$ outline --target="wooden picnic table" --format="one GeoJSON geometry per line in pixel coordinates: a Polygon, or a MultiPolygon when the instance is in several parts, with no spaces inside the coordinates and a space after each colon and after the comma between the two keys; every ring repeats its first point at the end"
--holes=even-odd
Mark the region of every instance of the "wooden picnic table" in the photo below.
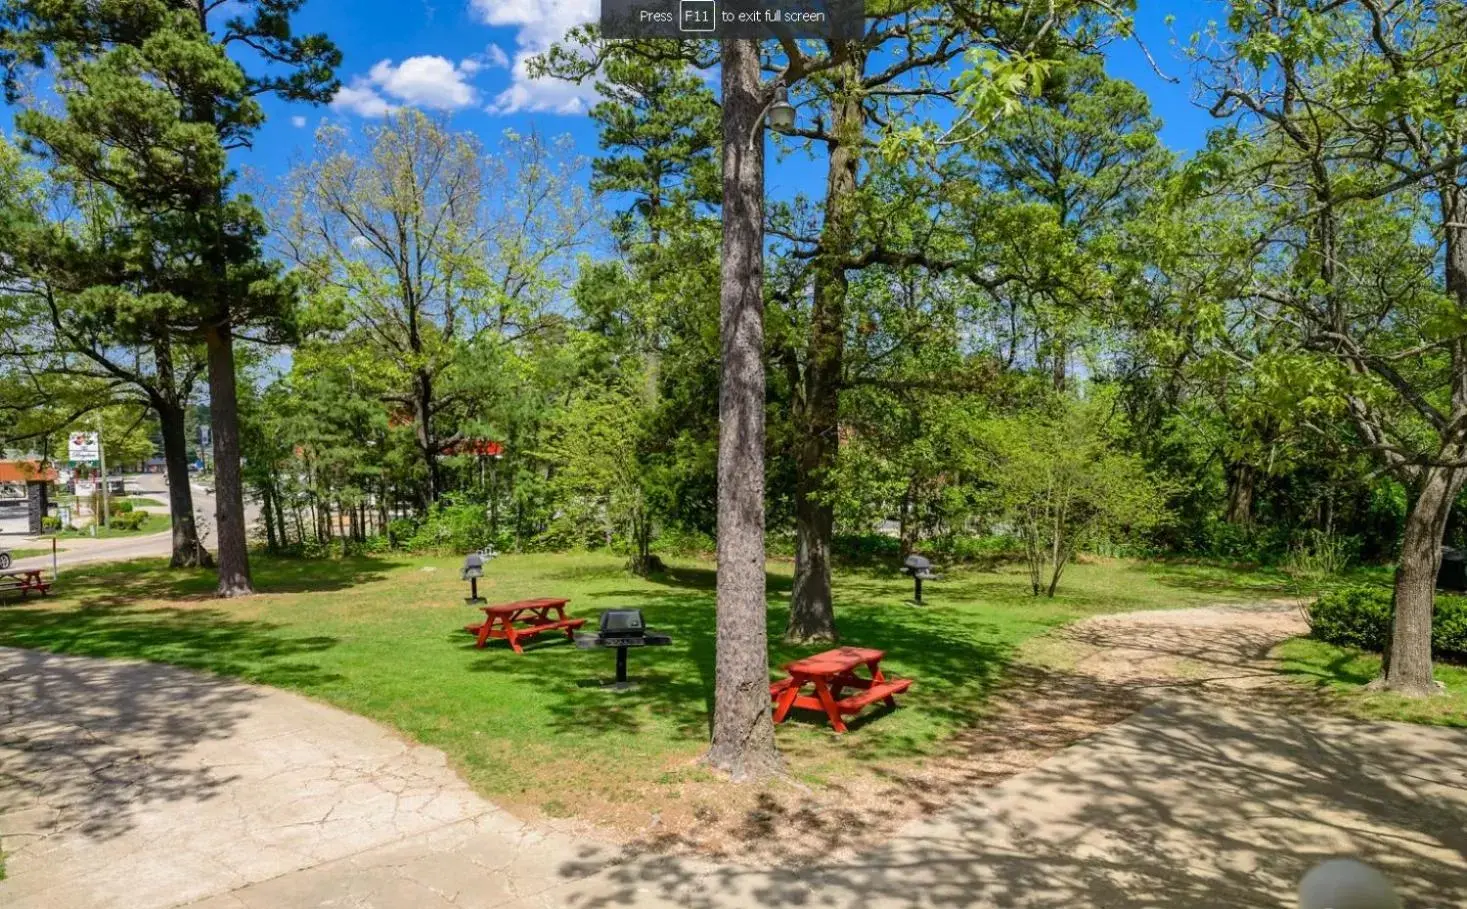
{"type": "Polygon", "coordinates": [[[574,641],[573,631],[585,625],[586,619],[567,619],[564,609],[569,600],[561,598],[537,598],[481,608],[487,619],[482,623],[465,626],[465,630],[477,635],[476,648],[484,648],[490,639],[506,639],[516,653],[523,653],[520,641],[546,631],[563,631],[570,640],[574,641]]]}
{"type": "Polygon", "coordinates": [[[895,695],[905,692],[912,684],[912,680],[888,680],[879,667],[885,655],[881,650],[844,647],[822,653],[787,664],[788,678],[770,683],[770,692],[775,704],[774,723],[783,723],[791,710],[796,707],[825,712],[837,734],[848,731],[842,715],[857,713],[870,704],[883,700],[888,707],[896,707],[895,695]],[[856,674],[856,670],[864,666],[869,674],[864,677],[856,674]],[[847,697],[843,694],[849,687],[857,692],[847,697]],[[802,693],[807,684],[814,694],[802,693]]]}
{"type": "Polygon", "coordinates": [[[44,595],[48,593],[51,582],[44,580],[43,569],[18,569],[0,572],[0,591],[20,590],[23,599],[32,590],[44,595]]]}

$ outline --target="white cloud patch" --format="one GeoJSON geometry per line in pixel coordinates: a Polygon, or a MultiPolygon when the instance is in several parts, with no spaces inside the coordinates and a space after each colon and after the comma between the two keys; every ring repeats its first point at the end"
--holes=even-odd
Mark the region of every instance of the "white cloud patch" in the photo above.
{"type": "MultiPolygon", "coordinates": [[[[551,78],[532,77],[527,69],[529,60],[563,39],[567,30],[598,19],[600,0],[470,0],[472,8],[481,21],[489,25],[517,27],[516,48],[511,68],[511,84],[493,99],[489,109],[492,113],[545,112],[567,114],[584,113],[598,96],[591,84],[577,84],[551,78]]],[[[500,49],[491,44],[491,51],[500,49]]]]}
{"type": "Polygon", "coordinates": [[[292,125],[296,128],[305,128],[307,124],[307,117],[297,115],[292,117],[291,120],[292,125]]]}
{"type": "Polygon", "coordinates": [[[478,90],[469,82],[485,65],[484,61],[474,57],[456,64],[446,58],[435,55],[409,57],[398,64],[386,58],[373,66],[366,76],[359,76],[340,89],[332,102],[333,107],[368,117],[380,117],[402,106],[412,106],[448,111],[461,109],[479,102],[478,90]]]}
{"type": "Polygon", "coordinates": [[[489,44],[482,55],[487,65],[493,68],[503,68],[508,69],[511,63],[509,56],[503,49],[496,44],[489,44]]]}
{"type": "Polygon", "coordinates": [[[381,117],[395,110],[396,106],[389,103],[364,79],[359,78],[350,85],[343,85],[331,101],[331,106],[336,109],[371,118],[381,117]]]}

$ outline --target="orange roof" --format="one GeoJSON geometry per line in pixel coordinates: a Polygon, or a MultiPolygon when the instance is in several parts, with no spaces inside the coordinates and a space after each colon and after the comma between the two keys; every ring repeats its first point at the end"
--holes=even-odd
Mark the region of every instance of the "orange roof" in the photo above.
{"type": "Polygon", "coordinates": [[[0,461],[0,483],[17,483],[41,481],[54,483],[57,479],[57,472],[49,466],[43,466],[37,461],[0,461]]]}

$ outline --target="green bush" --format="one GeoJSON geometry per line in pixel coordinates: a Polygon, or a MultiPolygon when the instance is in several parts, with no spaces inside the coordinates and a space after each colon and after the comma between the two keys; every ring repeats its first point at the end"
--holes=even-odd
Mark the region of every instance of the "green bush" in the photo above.
{"type": "Polygon", "coordinates": [[[62,524],[59,517],[47,515],[42,517],[41,522],[41,526],[42,532],[49,533],[59,532],[62,528],[62,524]]]}
{"type": "Polygon", "coordinates": [[[1291,536],[1290,529],[1282,525],[1237,525],[1215,518],[1210,518],[1192,527],[1183,548],[1187,554],[1227,561],[1270,564],[1286,557],[1290,550],[1291,536]]]}
{"type": "Polygon", "coordinates": [[[112,499],[109,503],[112,514],[125,514],[134,512],[135,507],[133,502],[126,500],[120,500],[112,499]]]}
{"type": "Polygon", "coordinates": [[[491,546],[492,538],[488,514],[484,505],[479,503],[451,504],[436,504],[405,544],[408,549],[417,552],[442,552],[465,553],[491,546]]]}
{"type": "Polygon", "coordinates": [[[836,534],[832,542],[832,554],[842,564],[860,566],[876,564],[898,565],[901,561],[900,542],[896,537],[874,533],[865,534],[836,534]]]}
{"type": "Polygon", "coordinates": [[[716,541],[712,536],[697,530],[690,530],[673,527],[668,527],[660,530],[652,546],[653,551],[662,554],[678,556],[697,556],[716,552],[716,541]]]}
{"type": "Polygon", "coordinates": [[[115,514],[111,517],[110,523],[111,529],[123,531],[135,531],[141,528],[147,519],[147,513],[134,511],[125,513],[115,514]]]}
{"type": "Polygon", "coordinates": [[[939,564],[971,564],[986,568],[992,568],[1004,563],[1024,558],[1024,544],[1019,538],[1005,535],[977,536],[955,536],[941,538],[919,545],[918,549],[939,564]]]}
{"type": "MultiPolygon", "coordinates": [[[[1311,636],[1328,643],[1382,653],[1390,636],[1392,612],[1392,592],[1389,588],[1357,585],[1339,589],[1321,596],[1309,609],[1311,636]]],[[[1467,598],[1439,595],[1436,599],[1433,621],[1433,656],[1439,659],[1467,663],[1467,598]]]]}

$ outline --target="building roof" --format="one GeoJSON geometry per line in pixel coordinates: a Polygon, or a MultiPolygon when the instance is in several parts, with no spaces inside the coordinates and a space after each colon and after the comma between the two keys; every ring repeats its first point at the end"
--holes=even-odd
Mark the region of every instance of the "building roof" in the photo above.
{"type": "Polygon", "coordinates": [[[0,483],[18,483],[44,481],[50,483],[56,482],[57,476],[55,469],[49,466],[44,466],[38,461],[12,461],[0,460],[0,483]]]}

